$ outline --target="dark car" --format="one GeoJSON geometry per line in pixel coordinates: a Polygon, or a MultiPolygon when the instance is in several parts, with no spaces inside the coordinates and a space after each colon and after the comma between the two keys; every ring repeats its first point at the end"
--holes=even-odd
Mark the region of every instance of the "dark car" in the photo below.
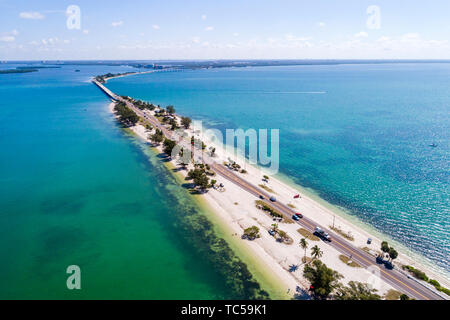
{"type": "Polygon", "coordinates": [[[276,198],[273,196],[272,195],[269,199],[271,200],[269,201],[276,202],[276,198]]]}
{"type": "Polygon", "coordinates": [[[296,220],[297,221],[300,219],[295,213],[292,217],[292,219],[296,220]]]}
{"type": "Polygon", "coordinates": [[[330,242],[332,241],[330,235],[320,228],[318,227],[316,227],[314,233],[314,234],[318,236],[324,240],[330,242]]]}
{"type": "Polygon", "coordinates": [[[263,195],[259,195],[260,200],[261,199],[265,199],[263,195]]]}

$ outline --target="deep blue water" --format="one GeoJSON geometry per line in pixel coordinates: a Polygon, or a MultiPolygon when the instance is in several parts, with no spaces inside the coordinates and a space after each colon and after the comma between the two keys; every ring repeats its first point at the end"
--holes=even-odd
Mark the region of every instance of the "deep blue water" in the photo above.
{"type": "Polygon", "coordinates": [[[449,271],[450,255],[450,170],[450,64],[383,64],[379,65],[358,65],[270,67],[221,69],[158,73],[109,80],[108,86],[117,93],[131,96],[164,105],[174,104],[178,113],[204,120],[209,126],[219,128],[280,128],[280,172],[292,178],[296,183],[314,190],[323,198],[331,203],[345,208],[353,215],[431,260],[434,265],[449,271]],[[431,148],[430,143],[436,143],[439,147],[431,148]]]}

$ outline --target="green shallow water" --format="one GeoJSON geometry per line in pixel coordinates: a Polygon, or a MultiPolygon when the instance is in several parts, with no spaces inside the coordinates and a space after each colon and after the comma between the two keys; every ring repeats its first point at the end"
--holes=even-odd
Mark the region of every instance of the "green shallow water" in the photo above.
{"type": "Polygon", "coordinates": [[[139,140],[119,127],[107,109],[107,99],[97,88],[87,81],[90,75],[129,70],[123,67],[81,67],[73,66],[27,74],[18,74],[0,78],[1,109],[0,124],[1,167],[0,202],[2,208],[0,216],[0,299],[217,299],[265,297],[246,267],[216,234],[213,227],[185,189],[178,184],[157,155],[139,140]],[[66,289],[66,267],[74,264],[81,267],[81,291],[66,289]],[[80,73],[73,73],[75,68],[82,69],[80,73]]]}

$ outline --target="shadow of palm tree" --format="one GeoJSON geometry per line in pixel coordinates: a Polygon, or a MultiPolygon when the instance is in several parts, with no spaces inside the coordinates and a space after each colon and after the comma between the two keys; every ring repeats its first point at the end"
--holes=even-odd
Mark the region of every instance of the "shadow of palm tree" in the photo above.
{"type": "Polygon", "coordinates": [[[298,265],[293,265],[295,264],[289,266],[289,272],[296,272],[294,271],[298,270],[298,265]]]}

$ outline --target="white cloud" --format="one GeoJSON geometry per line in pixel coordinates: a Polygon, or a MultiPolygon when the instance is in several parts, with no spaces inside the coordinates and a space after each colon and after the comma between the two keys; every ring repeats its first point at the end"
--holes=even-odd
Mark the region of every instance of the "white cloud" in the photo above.
{"type": "Polygon", "coordinates": [[[402,41],[409,42],[416,41],[420,39],[420,35],[417,33],[408,33],[404,35],[403,35],[401,39],[402,41]]]}
{"type": "Polygon", "coordinates": [[[378,40],[377,38],[377,42],[386,42],[391,40],[391,38],[387,36],[384,36],[380,37],[378,40]]]}
{"type": "Polygon", "coordinates": [[[234,38],[235,37],[239,36],[239,33],[235,32],[236,33],[233,33],[234,38]]]}
{"type": "Polygon", "coordinates": [[[285,35],[285,40],[293,42],[302,42],[307,41],[311,39],[310,37],[297,37],[290,33],[289,33],[285,35]]]}
{"type": "Polygon", "coordinates": [[[210,31],[214,30],[214,27],[213,26],[209,26],[205,28],[205,31],[210,31]]]}
{"type": "Polygon", "coordinates": [[[81,32],[83,32],[83,34],[89,34],[89,30],[85,29],[81,32]]]}
{"type": "Polygon", "coordinates": [[[362,32],[356,33],[354,36],[357,38],[364,38],[368,37],[368,33],[363,31],[362,32]]]}
{"type": "Polygon", "coordinates": [[[198,36],[192,38],[192,42],[196,43],[200,43],[200,37],[196,37],[198,36]]]}
{"type": "Polygon", "coordinates": [[[207,17],[204,13],[201,17],[202,20],[206,20],[207,17]]]}
{"type": "Polygon", "coordinates": [[[318,26],[322,28],[326,26],[325,22],[318,22],[317,25],[318,26]]]}
{"type": "Polygon", "coordinates": [[[6,35],[8,36],[2,36],[0,37],[0,41],[5,42],[13,42],[15,41],[15,37],[14,36],[10,36],[6,35]]]}
{"type": "Polygon", "coordinates": [[[160,29],[160,26],[155,24],[155,25],[152,26],[153,29],[158,30],[160,29]]]}
{"type": "Polygon", "coordinates": [[[110,24],[114,27],[118,27],[123,25],[123,21],[116,21],[118,22],[113,22],[110,24]]]}
{"type": "Polygon", "coordinates": [[[21,12],[19,15],[20,18],[27,19],[36,19],[34,20],[44,19],[45,16],[42,14],[38,12],[21,12]]]}

